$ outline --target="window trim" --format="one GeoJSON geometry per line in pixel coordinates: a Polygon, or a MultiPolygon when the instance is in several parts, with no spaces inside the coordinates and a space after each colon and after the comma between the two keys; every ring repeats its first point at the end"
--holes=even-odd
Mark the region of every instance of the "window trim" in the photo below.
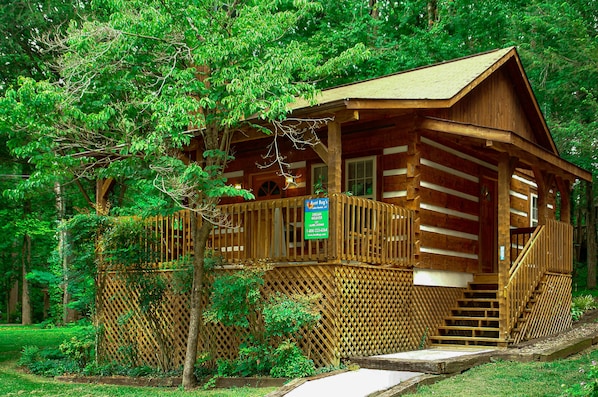
{"type": "Polygon", "coordinates": [[[530,202],[529,219],[530,227],[534,227],[538,225],[538,220],[539,210],[538,203],[539,205],[538,199],[538,195],[535,193],[530,193],[530,202]],[[535,218],[534,215],[534,210],[535,212],[535,218]],[[534,204],[535,201],[535,206],[534,204]]]}
{"type": "MultiPolygon", "coordinates": [[[[311,165],[311,191],[310,189],[311,194],[316,194],[315,191],[315,185],[316,181],[315,174],[315,169],[318,168],[328,168],[327,164],[323,163],[315,163],[311,165]]],[[[326,185],[324,189],[327,191],[328,186],[328,182],[326,179],[326,185]]]]}
{"type": "Polygon", "coordinates": [[[372,195],[357,196],[377,200],[377,155],[369,156],[347,159],[345,161],[345,176],[344,180],[345,184],[345,190],[349,192],[349,170],[350,164],[359,162],[372,161],[372,195]]]}

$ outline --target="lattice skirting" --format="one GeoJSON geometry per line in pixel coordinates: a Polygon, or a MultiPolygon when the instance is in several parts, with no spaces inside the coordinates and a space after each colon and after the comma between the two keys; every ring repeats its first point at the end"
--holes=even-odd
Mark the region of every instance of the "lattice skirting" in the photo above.
{"type": "MultiPolygon", "coordinates": [[[[113,272],[101,274],[103,280],[99,283],[100,287],[98,293],[102,295],[97,300],[97,312],[96,321],[102,330],[99,349],[101,357],[107,361],[115,361],[129,365],[146,365],[166,369],[178,368],[184,360],[186,345],[186,327],[181,327],[180,324],[188,324],[189,316],[187,301],[183,296],[171,292],[167,292],[163,303],[149,314],[142,311],[139,304],[139,292],[128,285],[123,276],[113,272]]],[[[159,278],[165,283],[167,291],[173,291],[172,284],[176,279],[175,271],[155,271],[144,276],[159,278]]]]}
{"type": "Polygon", "coordinates": [[[421,286],[414,286],[413,303],[413,333],[417,340],[417,346],[420,347],[428,346],[430,335],[437,335],[438,327],[443,324],[444,318],[450,314],[450,309],[457,306],[457,300],[462,297],[464,288],[441,287],[421,286]]]}
{"type": "Polygon", "coordinates": [[[521,331],[516,337],[514,343],[526,340],[533,339],[558,333],[571,327],[572,325],[571,310],[571,276],[563,274],[547,274],[542,289],[526,320],[521,326],[521,331]]]}
{"type": "MultiPolygon", "coordinates": [[[[318,303],[322,318],[318,324],[299,338],[299,344],[318,366],[338,364],[343,357],[388,353],[416,349],[426,328],[432,329],[451,295],[450,289],[413,288],[413,275],[411,270],[382,268],[348,265],[319,264],[275,267],[266,273],[264,292],[266,295],[276,292],[287,294],[319,294],[321,298],[318,303]],[[426,319],[431,313],[434,320],[426,319]]],[[[115,273],[104,273],[105,281],[102,297],[98,306],[98,319],[104,330],[100,350],[103,360],[174,369],[181,366],[184,359],[189,313],[187,295],[168,293],[166,299],[153,318],[139,309],[139,294],[133,290],[115,273]]],[[[224,327],[208,325],[201,330],[199,352],[209,352],[216,357],[235,357],[239,339],[235,331],[224,327]]],[[[161,270],[145,277],[161,277],[169,287],[176,278],[176,271],[161,270]]],[[[208,301],[207,294],[202,300],[205,305],[208,301]]]]}

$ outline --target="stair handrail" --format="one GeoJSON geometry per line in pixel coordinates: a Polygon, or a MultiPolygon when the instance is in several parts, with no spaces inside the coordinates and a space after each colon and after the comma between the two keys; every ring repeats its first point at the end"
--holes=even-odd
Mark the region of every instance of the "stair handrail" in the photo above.
{"type": "Polygon", "coordinates": [[[548,265],[547,252],[547,235],[545,225],[539,225],[534,232],[514,262],[509,272],[509,279],[505,286],[505,292],[507,313],[506,318],[507,322],[506,325],[507,335],[510,335],[517,323],[518,319],[524,311],[538,284],[547,270],[548,265]]]}

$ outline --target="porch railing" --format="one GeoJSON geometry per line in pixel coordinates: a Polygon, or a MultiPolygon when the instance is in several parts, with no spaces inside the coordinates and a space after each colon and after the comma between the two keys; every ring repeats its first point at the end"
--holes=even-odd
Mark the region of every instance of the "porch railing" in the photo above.
{"type": "MultiPolygon", "coordinates": [[[[220,206],[220,210],[227,217],[227,226],[216,226],[209,237],[208,247],[222,256],[229,263],[241,263],[263,259],[273,262],[313,262],[338,261],[359,262],[385,266],[404,267],[412,264],[414,252],[413,216],[411,211],[390,204],[340,194],[329,196],[329,239],[305,239],[304,203],[310,196],[240,203],[220,206]]],[[[180,212],[172,216],[152,218],[149,222],[158,244],[159,260],[163,262],[173,261],[184,255],[192,252],[189,212],[180,212]]]]}
{"type": "Polygon", "coordinates": [[[522,315],[540,282],[546,273],[550,272],[555,273],[568,274],[572,273],[572,228],[569,224],[553,220],[547,219],[545,224],[537,227],[514,262],[508,274],[508,280],[505,286],[506,310],[506,330],[509,335],[517,324],[518,319],[522,315]]]}
{"type": "Polygon", "coordinates": [[[524,248],[527,243],[536,229],[536,227],[529,227],[527,228],[519,228],[511,229],[510,232],[511,250],[510,257],[514,264],[514,262],[524,248]]]}

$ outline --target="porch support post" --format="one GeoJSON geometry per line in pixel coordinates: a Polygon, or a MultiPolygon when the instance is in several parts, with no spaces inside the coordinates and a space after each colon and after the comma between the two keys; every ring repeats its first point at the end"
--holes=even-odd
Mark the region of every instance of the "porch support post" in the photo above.
{"type": "Polygon", "coordinates": [[[556,179],[557,186],[560,193],[560,221],[570,224],[571,222],[571,202],[570,198],[571,194],[571,181],[558,177],[556,179]]]}
{"type": "Polygon", "coordinates": [[[498,161],[498,206],[497,210],[498,228],[498,245],[499,249],[498,262],[498,280],[499,302],[499,320],[500,337],[506,339],[510,336],[507,327],[507,299],[505,290],[508,280],[511,263],[510,253],[511,249],[510,234],[510,189],[512,176],[518,159],[511,157],[508,153],[504,152],[499,154],[498,161]]]}
{"type": "Polygon", "coordinates": [[[342,163],[341,129],[340,124],[336,121],[328,122],[328,162],[327,160],[328,168],[328,193],[341,193],[342,173],[341,167],[342,163]]]}
{"type": "Polygon", "coordinates": [[[547,219],[549,215],[548,208],[548,197],[549,191],[553,183],[554,179],[554,175],[541,170],[536,167],[532,167],[536,181],[537,185],[538,193],[538,224],[545,224],[547,219]]]}
{"type": "Polygon", "coordinates": [[[342,179],[342,156],[341,127],[340,122],[332,121],[328,123],[328,192],[331,200],[330,217],[329,222],[331,226],[329,233],[329,245],[331,260],[337,263],[340,259],[340,253],[342,233],[340,229],[341,223],[341,208],[339,200],[335,196],[341,193],[342,179]]]}

